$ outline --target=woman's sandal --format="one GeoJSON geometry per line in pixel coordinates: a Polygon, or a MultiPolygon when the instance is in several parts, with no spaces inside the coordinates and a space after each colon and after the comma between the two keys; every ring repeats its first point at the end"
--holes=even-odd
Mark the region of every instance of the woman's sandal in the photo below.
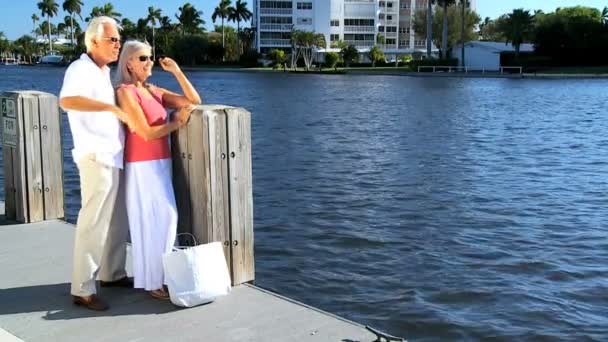
{"type": "Polygon", "coordinates": [[[155,290],[149,291],[147,292],[154,298],[162,300],[169,300],[170,298],[169,293],[162,289],[163,288],[155,290]]]}

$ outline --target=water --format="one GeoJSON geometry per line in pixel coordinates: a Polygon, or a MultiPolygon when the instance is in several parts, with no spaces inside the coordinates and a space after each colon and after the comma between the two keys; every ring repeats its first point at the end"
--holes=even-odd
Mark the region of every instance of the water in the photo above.
{"type": "MultiPolygon", "coordinates": [[[[606,112],[608,80],[583,80],[432,79],[382,76],[336,76],[194,72],[189,76],[206,101],[245,107],[252,113],[256,284],[300,301],[414,341],[451,340],[547,340],[598,341],[608,339],[608,161],[608,116],[606,112]]],[[[0,68],[0,91],[11,89],[35,89],[58,94],[63,69],[0,68]]],[[[69,156],[71,141],[66,128],[66,197],[68,221],[75,221],[79,204],[77,172],[69,156]]],[[[151,81],[174,90],[177,84],[167,75],[158,72],[151,81]]]]}

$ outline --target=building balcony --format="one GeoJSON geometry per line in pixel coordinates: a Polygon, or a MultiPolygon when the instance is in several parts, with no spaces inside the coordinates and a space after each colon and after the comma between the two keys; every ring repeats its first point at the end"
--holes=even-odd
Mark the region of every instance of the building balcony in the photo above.
{"type": "Polygon", "coordinates": [[[372,41],[364,41],[354,40],[356,41],[348,40],[343,41],[348,45],[353,45],[357,48],[369,48],[374,46],[376,42],[372,41]]]}
{"type": "Polygon", "coordinates": [[[260,39],[260,46],[263,47],[291,47],[291,40],[289,39],[260,39]]]}
{"type": "Polygon", "coordinates": [[[374,33],[375,31],[375,26],[344,26],[344,32],[347,33],[374,33]]]}
{"type": "Polygon", "coordinates": [[[293,27],[293,24],[260,24],[260,30],[263,31],[291,31],[293,27]]]}
{"type": "Polygon", "coordinates": [[[261,8],[260,10],[260,14],[263,15],[290,15],[290,17],[293,13],[293,9],[273,8],[261,8]]]}

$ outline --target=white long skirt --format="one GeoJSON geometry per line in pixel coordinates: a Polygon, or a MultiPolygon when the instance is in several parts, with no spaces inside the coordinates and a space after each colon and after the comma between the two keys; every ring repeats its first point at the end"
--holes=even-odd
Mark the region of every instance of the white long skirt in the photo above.
{"type": "Polygon", "coordinates": [[[149,291],[159,289],[165,283],[162,262],[162,257],[164,253],[171,251],[175,243],[178,217],[171,173],[171,159],[125,163],[125,174],[127,211],[131,236],[134,288],[142,288],[149,291]]]}

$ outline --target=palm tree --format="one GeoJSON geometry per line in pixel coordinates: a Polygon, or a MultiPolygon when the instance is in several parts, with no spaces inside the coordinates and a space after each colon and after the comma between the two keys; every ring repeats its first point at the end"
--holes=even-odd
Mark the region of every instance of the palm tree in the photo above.
{"type": "Polygon", "coordinates": [[[533,28],[534,17],[529,10],[519,9],[513,10],[513,12],[507,15],[504,25],[503,32],[505,33],[506,43],[511,43],[515,48],[515,55],[517,59],[519,56],[521,44],[529,38],[533,28]]]}
{"type": "Polygon", "coordinates": [[[189,3],[185,3],[183,6],[178,8],[179,15],[176,14],[176,18],[177,18],[182,29],[182,35],[186,32],[192,33],[196,33],[202,30],[200,26],[205,24],[205,21],[201,19],[203,12],[196,9],[193,5],[189,3]]]}
{"type": "Polygon", "coordinates": [[[467,0],[460,0],[461,10],[461,63],[463,68],[465,65],[465,28],[466,12],[466,8],[470,6],[470,2],[467,0]]]}
{"type": "Polygon", "coordinates": [[[74,23],[73,18],[74,20],[74,14],[76,14],[82,19],[81,15],[80,15],[83,3],[81,0],[65,0],[63,3],[63,10],[69,13],[70,17],[70,24],[71,44],[73,48],[74,46],[74,23]]]}
{"type": "Polygon", "coordinates": [[[244,28],[239,34],[240,39],[243,43],[243,49],[244,51],[248,51],[252,49],[252,45],[254,41],[256,32],[255,28],[244,28]]]}
{"type": "Polygon", "coordinates": [[[601,18],[602,24],[607,25],[608,25],[608,7],[604,7],[601,13],[601,18]]]}
{"type": "Polygon", "coordinates": [[[36,28],[36,24],[40,19],[34,12],[31,17],[33,25],[33,29],[32,31],[36,36],[37,39],[36,28]]]}
{"type": "Polygon", "coordinates": [[[113,6],[112,3],[106,3],[103,7],[99,7],[97,6],[93,7],[93,8],[89,16],[84,20],[87,22],[96,17],[101,16],[107,16],[112,18],[119,22],[122,15],[121,13],[115,11],[113,6]]]}
{"type": "Polygon", "coordinates": [[[441,50],[442,54],[442,58],[447,58],[448,38],[448,7],[454,4],[455,4],[456,0],[438,0],[438,2],[442,5],[443,9],[443,24],[442,39],[441,50]]]}
{"type": "Polygon", "coordinates": [[[152,45],[153,49],[152,49],[154,61],[156,59],[155,56],[155,28],[157,21],[160,21],[161,17],[161,11],[160,9],[156,9],[152,6],[148,7],[148,15],[146,19],[147,22],[151,24],[152,28],[152,45]]]}
{"type": "Polygon", "coordinates": [[[38,9],[41,10],[42,16],[46,15],[47,17],[48,32],[49,46],[50,51],[52,51],[51,28],[50,18],[56,15],[59,7],[55,0],[41,0],[37,5],[38,9]]]}
{"type": "Polygon", "coordinates": [[[225,49],[225,38],[224,21],[230,14],[230,10],[231,0],[220,0],[220,1],[219,5],[215,8],[214,12],[212,15],[212,20],[215,24],[216,19],[219,17],[221,18],[222,34],[222,45],[225,49]]]}
{"type": "Polygon", "coordinates": [[[427,58],[431,58],[432,50],[432,38],[433,16],[433,9],[432,7],[436,0],[427,0],[427,30],[426,34],[427,44],[427,58]]]}
{"type": "Polygon", "coordinates": [[[240,21],[247,21],[251,19],[253,15],[251,11],[247,7],[247,2],[243,2],[242,0],[237,0],[234,7],[230,8],[229,20],[237,23],[237,53],[240,57],[241,52],[240,39],[240,21]]]}

